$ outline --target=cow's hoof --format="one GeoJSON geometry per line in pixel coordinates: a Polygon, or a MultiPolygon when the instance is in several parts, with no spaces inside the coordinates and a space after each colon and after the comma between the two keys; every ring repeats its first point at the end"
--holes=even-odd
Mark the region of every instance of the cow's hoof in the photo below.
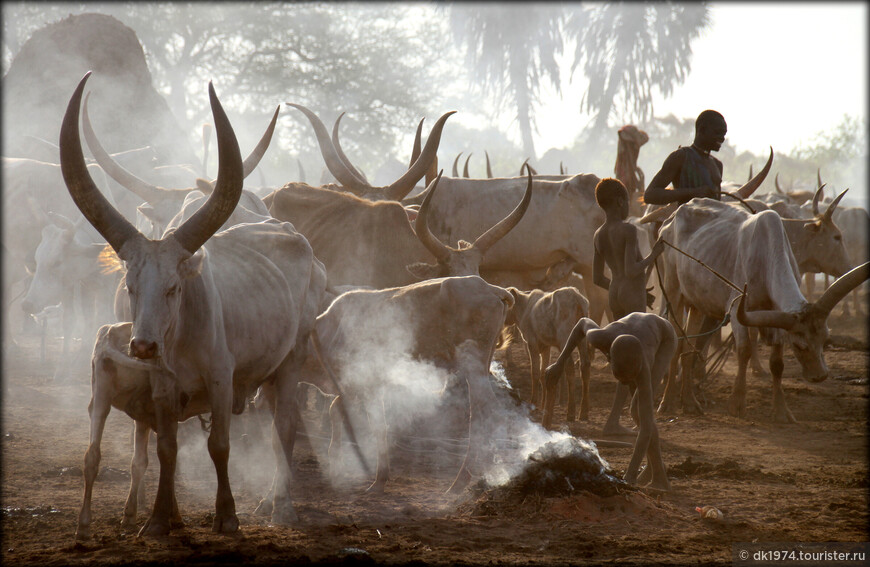
{"type": "Polygon", "coordinates": [[[383,494],[385,490],[385,481],[379,481],[375,480],[365,491],[366,493],[371,494],[383,494]]]}
{"type": "Polygon", "coordinates": [[[86,541],[92,539],[92,534],[90,526],[80,525],[77,528],[75,535],[75,541],[86,541]]]}
{"type": "Polygon", "coordinates": [[[155,521],[149,518],[138,533],[138,537],[159,537],[168,535],[170,531],[170,527],[167,523],[155,521]]]}
{"type": "Polygon", "coordinates": [[[126,516],[122,519],[121,523],[121,527],[127,529],[132,528],[136,526],[136,515],[126,516]]]}
{"type": "Polygon", "coordinates": [[[732,417],[742,418],[745,414],[745,401],[741,399],[736,398],[732,396],[729,400],[728,405],[728,412],[732,417]]]}
{"type": "Polygon", "coordinates": [[[216,533],[223,533],[228,534],[237,532],[239,529],[239,521],[236,515],[232,514],[224,517],[216,516],[213,523],[212,531],[216,533]]]}

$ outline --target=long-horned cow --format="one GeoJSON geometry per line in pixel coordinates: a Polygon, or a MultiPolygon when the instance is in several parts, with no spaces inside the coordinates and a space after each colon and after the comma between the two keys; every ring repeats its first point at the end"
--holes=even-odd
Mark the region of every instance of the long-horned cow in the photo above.
{"type": "MultiPolygon", "coordinates": [[[[206,194],[211,194],[214,188],[214,182],[203,179],[196,179],[194,187],[179,189],[162,187],[145,181],[132,173],[112,158],[99,141],[89,119],[88,106],[88,98],[86,95],[82,112],[82,130],[87,144],[97,162],[113,180],[143,200],[145,204],[139,206],[137,211],[145,217],[152,227],[148,235],[152,237],[161,237],[169,221],[180,209],[184,200],[191,191],[198,190],[206,194]]],[[[264,156],[273,135],[280,109],[280,105],[275,111],[267,128],[257,145],[243,162],[243,177],[247,178],[256,168],[264,156]]],[[[268,214],[254,193],[243,191],[240,200],[242,206],[261,214],[268,214]]]]}
{"type": "Polygon", "coordinates": [[[351,285],[381,288],[406,285],[422,279],[450,276],[477,275],[479,267],[491,249],[518,224],[532,201],[533,185],[531,177],[526,178],[525,192],[508,214],[497,221],[470,243],[464,242],[455,248],[444,244],[430,232],[431,202],[442,179],[441,174],[429,185],[428,198],[423,203],[412,227],[406,209],[396,201],[371,201],[347,193],[317,188],[297,183],[289,184],[267,196],[264,200],[275,218],[291,222],[310,242],[316,255],[326,266],[330,287],[351,285]]]}
{"type": "MultiPolygon", "coordinates": [[[[720,321],[729,313],[738,356],[738,371],[729,404],[729,412],[739,417],[745,413],[746,371],[750,355],[747,325],[785,328],[806,380],[814,382],[824,380],[828,373],[822,351],[827,334],[826,321],[831,309],[843,296],[867,277],[867,270],[854,270],[843,276],[814,304],[807,302],[800,290],[798,266],[779,214],[768,210],[756,214],[710,199],[693,199],[679,208],[663,225],[660,234],[663,239],[694,259],[669,248],[665,252],[659,266],[662,270],[666,295],[676,310],[681,304],[690,310],[685,333],[692,336],[703,332],[702,321],[720,321]],[[735,285],[748,284],[748,293],[745,302],[745,315],[738,316],[736,301],[740,294],[699,263],[695,258],[735,285]],[[772,310],[780,314],[779,318],[752,314],[754,310],[772,310]]],[[[781,385],[783,366],[783,338],[779,335],[773,342],[770,358],[770,368],[772,376],[774,418],[778,421],[795,421],[785,401],[781,385]]],[[[682,400],[684,409],[691,409],[692,389],[692,357],[687,357],[689,362],[682,372],[682,400]]],[[[677,393],[672,372],[667,385],[662,403],[672,402],[677,393]]],[[[693,340],[695,349],[702,350],[707,337],[693,340]]]]}
{"type": "MultiPolygon", "coordinates": [[[[126,284],[131,312],[129,356],[152,364],[148,388],[139,392],[138,403],[115,406],[156,430],[160,470],[158,490],[151,514],[140,533],[147,535],[167,534],[177,518],[174,484],[177,423],[197,414],[212,412],[208,448],[217,474],[214,531],[235,533],[239,526],[228,476],[230,414],[243,411],[245,398],[266,381],[275,385],[279,406],[295,394],[294,372],[304,360],[307,343],[325,288],[325,273],[306,240],[289,223],[269,222],[239,225],[215,234],[238,203],[243,181],[242,160],[234,133],[210,83],[209,94],[218,141],[219,170],[215,187],[207,202],[177,229],[157,240],[148,239],[104,200],[86,171],[78,131],[80,102],[89,73],[80,82],[69,103],[62,126],[60,139],[62,171],[71,196],[88,221],[100,232],[126,266],[126,284]]],[[[92,490],[100,459],[100,442],[106,418],[115,401],[112,390],[94,389],[89,409],[92,430],[85,458],[85,493],[76,536],[85,538],[90,534],[92,490]]],[[[273,420],[286,458],[292,454],[297,416],[278,411],[273,420]]],[[[272,521],[291,522],[295,517],[286,476],[276,492],[272,521]]],[[[112,364],[101,364],[94,373],[114,373],[112,364]]],[[[94,379],[94,384],[111,382],[94,379]]]]}

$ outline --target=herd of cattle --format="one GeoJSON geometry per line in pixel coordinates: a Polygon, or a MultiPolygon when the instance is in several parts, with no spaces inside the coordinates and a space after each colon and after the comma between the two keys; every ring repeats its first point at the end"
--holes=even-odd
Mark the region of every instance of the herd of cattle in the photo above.
{"type": "MultiPolygon", "coordinates": [[[[606,295],[592,286],[592,235],[605,218],[594,197],[597,175],[533,175],[531,167],[517,177],[476,179],[435,174],[439,139],[450,112],[439,118],[421,150],[419,129],[409,170],[388,187],[373,187],[340,150],[337,120],[331,136],[314,112],[295,104],[312,125],[326,165],[338,183],[315,187],[297,181],[269,191],[243,190],[243,184],[267,150],[279,114],[277,109],[260,143],[243,162],[233,129],[209,84],[219,163],[217,178],[186,189],[167,188],[141,180],[129,170],[144,167],[136,152],[111,155],[101,146],[90,124],[84,91],[89,72],[71,97],[61,128],[58,164],[4,157],[4,197],[17,211],[6,219],[4,235],[4,297],[18,302],[27,316],[44,317],[59,305],[64,315],[64,357],[68,356],[73,311],[90,319],[83,327],[98,330],[92,358],[91,429],[85,461],[85,493],[76,536],[90,538],[92,490],[100,462],[100,441],[110,408],[119,408],[135,420],[133,479],[123,521],[135,523],[137,493],[146,466],[149,431],[156,431],[160,468],[158,492],[143,534],[165,534],[180,521],[174,486],[178,423],[198,414],[211,413],[208,449],[218,476],[214,530],[232,533],[239,525],[228,475],[230,421],[258,391],[272,411],[278,463],[269,501],[273,522],[292,523],[296,518],[290,494],[290,466],[299,419],[297,388],[302,380],[333,396],[333,446],[337,449],[343,422],[349,424],[344,400],[362,400],[377,431],[378,463],[372,490],[382,490],[389,475],[385,405],[369,398],[383,391],[354,381],[352,374],[379,373],[360,362],[371,358],[427,360],[468,391],[469,452],[453,486],[460,489],[470,478],[480,444],[481,407],[489,394],[490,364],[505,325],[516,325],[528,347],[535,393],[550,346],[560,348],[576,322],[583,316],[599,321],[607,314],[606,295]],[[94,162],[85,160],[79,132],[79,122],[94,162]],[[302,371],[311,358],[319,362],[320,372],[302,371]],[[581,276],[585,297],[576,289],[581,276]],[[425,175],[427,187],[415,189],[425,175]]],[[[671,246],[656,263],[671,320],[689,336],[683,350],[704,350],[711,329],[729,315],[739,360],[729,411],[744,414],[747,366],[754,353],[752,329],[761,327],[771,343],[774,419],[793,421],[781,388],[783,345],[789,342],[807,380],[820,381],[828,376],[823,354],[828,317],[835,305],[868,278],[866,239],[868,212],[824,199],[822,184],[812,196],[783,192],[751,198],[771,168],[773,152],[764,169],[723,202],[703,198],[631,219],[644,237],[656,230],[671,246]],[[802,275],[821,272],[839,278],[812,303],[800,286],[802,275]]],[[[662,397],[662,407],[699,411],[692,383],[694,357],[675,357],[662,397]]],[[[181,166],[154,170],[153,177],[170,186],[188,185],[200,172],[181,166]]],[[[580,419],[588,417],[589,353],[581,353],[580,419]]],[[[567,416],[574,418],[573,372],[567,416]]]]}

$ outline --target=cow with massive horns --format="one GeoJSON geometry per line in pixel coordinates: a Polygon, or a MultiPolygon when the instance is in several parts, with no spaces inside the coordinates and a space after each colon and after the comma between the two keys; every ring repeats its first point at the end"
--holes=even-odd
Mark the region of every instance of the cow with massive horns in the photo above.
{"type": "MultiPolygon", "coordinates": [[[[750,353],[747,326],[766,326],[786,329],[795,354],[803,369],[804,377],[815,383],[828,377],[822,351],[827,334],[826,320],[831,309],[843,296],[867,277],[867,269],[850,272],[842,277],[814,304],[808,303],[800,291],[798,266],[781,219],[777,213],[768,210],[753,214],[743,209],[710,199],[694,199],[679,207],[661,228],[660,237],[679,250],[668,248],[658,263],[664,282],[666,296],[677,313],[682,305],[690,310],[685,332],[690,336],[703,335],[709,328],[704,327],[729,315],[738,355],[738,371],[729,404],[729,413],[741,417],[745,411],[745,376],[750,353]],[[712,270],[729,281],[750,286],[745,308],[753,310],[737,313],[739,292],[725,284],[712,270]],[[774,309],[780,316],[753,315],[753,311],[774,309]]],[[[770,369],[772,376],[774,420],[794,422],[794,418],[786,404],[781,385],[783,366],[783,338],[777,335],[773,341],[770,358],[770,369]]],[[[682,401],[684,410],[698,409],[692,390],[692,356],[687,356],[682,371],[682,401]]],[[[672,405],[676,395],[675,375],[671,373],[662,402],[663,406],[672,405]]],[[[708,336],[701,336],[693,340],[694,349],[702,350],[708,336]]]]}
{"type": "MultiPolygon", "coordinates": [[[[177,518],[174,485],[177,423],[197,414],[212,412],[208,448],[218,477],[213,530],[233,533],[240,527],[227,474],[230,414],[243,411],[245,398],[264,382],[275,384],[279,407],[296,392],[294,373],[304,360],[308,338],[325,290],[325,273],[306,240],[289,223],[271,222],[239,225],[215,234],[236,206],[242,190],[243,165],[234,133],[210,83],[209,94],[218,141],[219,169],[215,187],[207,202],[178,228],[157,241],[146,238],[99,194],[85,168],[78,131],[79,109],[88,73],[80,82],[69,103],[60,132],[61,166],[70,195],[89,222],[98,230],[126,265],[126,284],[132,316],[129,356],[153,364],[149,387],[140,393],[139,404],[121,406],[133,419],[147,422],[157,433],[157,449],[160,466],[159,486],[151,514],[140,533],[147,535],[167,534],[177,518]]],[[[85,494],[77,531],[80,538],[89,536],[91,519],[90,498],[100,459],[100,443],[105,421],[114,401],[112,389],[92,391],[90,441],[85,457],[85,494]]],[[[278,410],[273,417],[285,458],[292,454],[297,416],[278,410]]],[[[272,521],[291,522],[295,517],[286,476],[276,492],[272,521]]],[[[112,366],[103,365],[94,372],[114,372],[112,366]]]]}
{"type": "Polygon", "coordinates": [[[498,220],[471,243],[465,242],[454,248],[443,244],[430,230],[431,202],[442,179],[440,174],[429,186],[428,197],[423,203],[412,227],[406,209],[393,200],[373,201],[342,192],[312,187],[297,183],[288,184],[264,198],[274,218],[291,222],[310,242],[316,255],[326,266],[330,287],[350,285],[383,288],[410,284],[419,280],[445,276],[476,275],[489,250],[518,224],[532,201],[533,184],[530,175],[526,181],[526,190],[512,211],[498,220]],[[437,263],[431,264],[433,255],[437,263]]]}
{"type": "MultiPolygon", "coordinates": [[[[88,99],[86,95],[82,112],[82,129],[86,142],[96,161],[113,180],[146,202],[137,208],[138,213],[142,214],[151,226],[148,236],[159,238],[163,233],[169,221],[180,209],[185,198],[191,191],[198,190],[206,194],[212,194],[214,182],[203,179],[196,179],[196,186],[182,189],[165,188],[143,180],[129,171],[112,158],[99,141],[89,120],[88,99]]],[[[248,177],[260,163],[270,143],[277,122],[280,106],[277,107],[267,128],[257,145],[243,162],[243,177],[248,177]]],[[[240,198],[240,204],[248,209],[260,214],[268,214],[257,196],[245,189],[240,198]]]]}

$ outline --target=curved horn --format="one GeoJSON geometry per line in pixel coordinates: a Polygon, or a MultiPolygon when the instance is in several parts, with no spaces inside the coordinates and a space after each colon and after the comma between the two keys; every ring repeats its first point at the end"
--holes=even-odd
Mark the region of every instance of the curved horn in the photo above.
{"type": "Polygon", "coordinates": [[[410,168],[415,162],[418,159],[421,152],[421,144],[422,128],[425,118],[420,120],[420,121],[416,130],[415,137],[413,144],[412,152],[410,162],[408,167],[410,168]]]}
{"type": "Polygon", "coordinates": [[[299,181],[303,183],[307,182],[306,181],[306,177],[304,169],[302,165],[302,163],[298,158],[296,159],[299,172],[299,181]]]}
{"type": "Polygon", "coordinates": [[[426,195],[420,208],[414,224],[414,229],[417,236],[420,241],[435,257],[440,262],[446,261],[449,257],[449,253],[450,249],[434,236],[429,229],[428,221],[428,217],[432,196],[443,173],[442,169],[438,174],[436,178],[426,189],[426,195]]]}
{"type": "Polygon", "coordinates": [[[560,173],[560,175],[564,175],[565,174],[565,170],[563,164],[564,163],[560,161],[559,167],[560,173]]]}
{"type": "Polygon", "coordinates": [[[832,220],[832,216],[837,206],[842,198],[846,193],[849,189],[847,188],[830,203],[827,208],[823,215],[823,219],[828,220],[832,220]]]}
{"type": "Polygon", "coordinates": [[[229,217],[235,208],[240,198],[244,179],[242,161],[237,140],[231,125],[215,93],[212,83],[209,81],[209,97],[212,110],[217,138],[219,166],[215,189],[204,204],[169,237],[176,239],[183,248],[193,254],[212,236],[229,217]]]}
{"type": "Polygon", "coordinates": [[[469,153],[465,161],[463,172],[463,177],[466,178],[470,178],[469,173],[468,166],[470,158],[473,154],[474,153],[469,153]]]}
{"type": "Polygon", "coordinates": [[[483,254],[518,224],[527,210],[531,200],[533,183],[531,172],[529,170],[527,187],[522,200],[511,213],[494,226],[477,238],[473,244],[483,254]]]}
{"type": "Polygon", "coordinates": [[[785,193],[780,186],[778,180],[778,171],[775,177],[775,186],[776,192],[780,194],[785,195],[785,193]]]}
{"type": "Polygon", "coordinates": [[[828,315],[836,304],[855,288],[870,277],[870,262],[866,262],[854,268],[836,280],[831,285],[814,305],[815,308],[828,315]]]}
{"type": "Polygon", "coordinates": [[[751,163],[750,162],[749,169],[749,174],[747,180],[747,182],[752,180],[753,174],[753,167],[751,163]]]}
{"type": "Polygon", "coordinates": [[[91,74],[89,70],[79,83],[70,100],[63,119],[59,138],[61,169],[63,177],[72,198],[84,216],[105,239],[122,259],[121,248],[131,237],[142,237],[137,229],[116,210],[99,191],[91,178],[84,160],[79,133],[79,116],[82,94],[87,80],[91,74]]]}
{"type": "Polygon", "coordinates": [[[818,167],[817,170],[817,184],[820,188],[823,184],[820,175],[820,167],[818,167]]]}
{"type": "Polygon", "coordinates": [[[243,176],[246,177],[258,166],[270,144],[275,128],[280,108],[279,104],[268,126],[261,139],[255,148],[243,162],[243,176]]]}
{"type": "Polygon", "coordinates": [[[489,179],[493,178],[490,161],[488,154],[488,153],[485,149],[486,165],[486,174],[489,179]]]}
{"type": "MultiPolygon", "coordinates": [[[[207,178],[207,168],[210,146],[211,124],[205,122],[202,127],[202,136],[203,154],[201,172],[202,178],[207,178]]],[[[85,104],[87,104],[86,100],[85,104]]]]}
{"type": "Polygon", "coordinates": [[[820,185],[814,194],[812,201],[812,209],[814,216],[820,216],[819,206],[819,202],[823,195],[824,185],[820,185]]]}
{"type": "Polygon", "coordinates": [[[643,224],[653,222],[664,222],[680,205],[679,203],[673,202],[665,206],[654,210],[641,218],[639,222],[643,224]]]}
{"type": "Polygon", "coordinates": [[[458,164],[459,159],[463,152],[459,152],[456,157],[453,164],[452,173],[452,177],[459,177],[458,164]]]}
{"type": "Polygon", "coordinates": [[[343,111],[336,120],[332,133],[332,143],[339,157],[349,172],[354,175],[360,184],[365,185],[370,185],[364,175],[354,167],[349,159],[341,148],[338,133],[340,120],[345,115],[343,111]]]}
{"type": "Polygon", "coordinates": [[[347,169],[337,152],[322,121],[311,111],[304,106],[292,103],[285,103],[301,111],[308,119],[314,129],[316,138],[318,143],[327,168],[340,184],[350,191],[357,192],[363,192],[372,188],[367,184],[360,184],[355,175],[347,169]]]}
{"type": "Polygon", "coordinates": [[[455,111],[450,111],[441,116],[434,124],[420,155],[411,168],[397,180],[385,188],[384,192],[387,199],[399,201],[409,194],[416,184],[426,173],[437,156],[437,152],[443,128],[447,120],[455,111]]]}
{"type": "Polygon", "coordinates": [[[778,310],[762,310],[746,312],[744,303],[747,295],[746,288],[744,284],[744,292],[741,296],[738,306],[737,315],[737,319],[739,323],[745,326],[760,327],[772,327],[785,329],[789,329],[797,322],[797,315],[778,310]]]}
{"type": "Polygon", "coordinates": [[[772,145],[770,148],[770,155],[768,160],[764,167],[758,174],[739,189],[735,193],[739,195],[741,198],[745,199],[749,198],[754,191],[759,187],[766,177],[772,165],[773,157],[772,145]]]}
{"type": "MultiPolygon", "coordinates": [[[[98,140],[89,119],[88,106],[89,93],[85,97],[82,112],[82,130],[87,144],[96,161],[104,171],[118,183],[149,203],[157,202],[164,198],[169,190],[146,182],[131,173],[115,161],[106,151],[98,140]]],[[[75,113],[78,114],[78,108],[75,113]]]]}

